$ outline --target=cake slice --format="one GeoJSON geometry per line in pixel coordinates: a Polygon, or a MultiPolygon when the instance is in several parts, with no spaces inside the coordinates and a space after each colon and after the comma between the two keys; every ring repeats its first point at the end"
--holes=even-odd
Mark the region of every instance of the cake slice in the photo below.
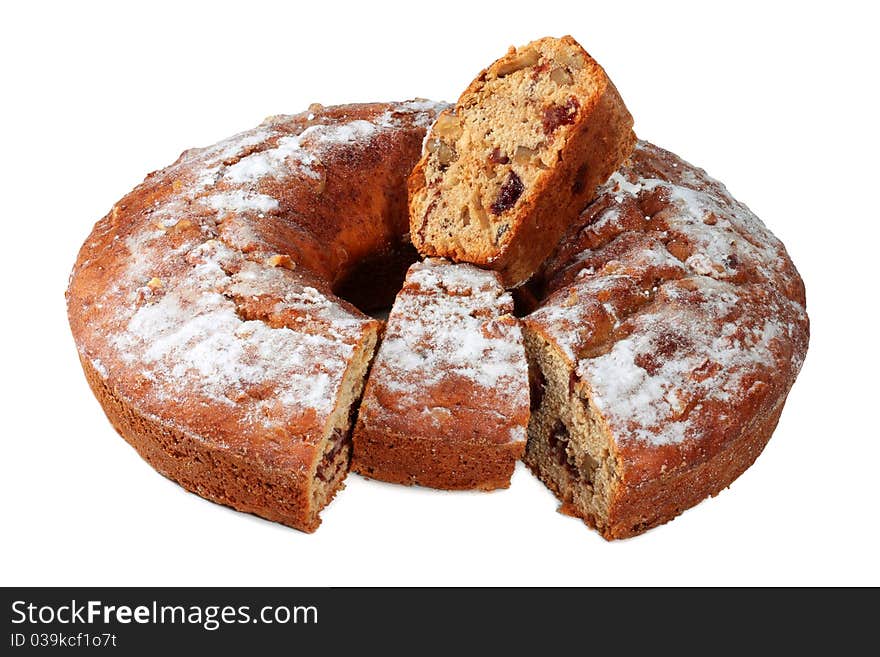
{"type": "Polygon", "coordinates": [[[551,251],[563,233],[606,179],[617,169],[633,149],[632,119],[617,91],[601,67],[571,36],[544,38],[509,52],[481,73],[463,93],[454,107],[441,112],[425,141],[422,157],[409,178],[410,231],[413,243],[422,254],[477,264],[498,271],[505,286],[514,287],[527,280],[551,251]]]}
{"type": "Polygon", "coordinates": [[[454,264],[438,258],[412,265],[389,315],[385,335],[369,376],[353,436],[352,470],[368,477],[390,482],[446,489],[489,489],[507,488],[516,462],[524,452],[529,414],[528,371],[520,325],[513,313],[513,300],[500,283],[496,273],[465,264],[454,264]]]}
{"type": "Polygon", "coordinates": [[[673,154],[643,142],[571,228],[542,270],[545,293],[539,308],[521,320],[531,368],[532,411],[524,463],[558,496],[563,513],[579,517],[609,540],[634,536],[672,519],[709,496],[715,496],[751,466],[769,440],[805,356],[810,336],[803,283],[781,242],[716,180],[673,154]]]}

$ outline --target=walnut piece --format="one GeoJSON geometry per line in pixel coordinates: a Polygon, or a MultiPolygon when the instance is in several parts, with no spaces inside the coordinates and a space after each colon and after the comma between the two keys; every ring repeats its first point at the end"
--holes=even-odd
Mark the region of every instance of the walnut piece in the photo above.
{"type": "Polygon", "coordinates": [[[431,154],[436,154],[439,165],[444,167],[447,166],[457,159],[457,154],[453,147],[450,146],[440,139],[430,139],[426,144],[426,151],[431,154]]]}
{"type": "Polygon", "coordinates": [[[496,70],[497,77],[501,78],[522,69],[536,65],[539,61],[540,55],[536,50],[526,50],[509,57],[511,58],[499,64],[496,70]]]}
{"type": "Polygon", "coordinates": [[[296,264],[289,255],[277,254],[267,258],[267,264],[272,267],[280,267],[291,270],[295,269],[296,264]]]}
{"type": "Polygon", "coordinates": [[[569,69],[575,71],[582,69],[585,63],[583,56],[580,52],[572,51],[573,52],[563,53],[557,59],[558,62],[569,69]]]}
{"type": "Polygon", "coordinates": [[[462,127],[459,118],[450,113],[444,112],[439,115],[433,127],[433,134],[444,140],[451,141],[455,141],[462,135],[462,127]]]}
{"type": "Polygon", "coordinates": [[[571,85],[573,82],[573,78],[569,72],[565,68],[557,67],[552,70],[550,74],[550,79],[558,85],[563,86],[571,85]]]}
{"type": "Polygon", "coordinates": [[[523,146],[518,146],[514,154],[513,160],[518,164],[527,165],[531,163],[533,159],[537,155],[537,151],[523,146]]]}

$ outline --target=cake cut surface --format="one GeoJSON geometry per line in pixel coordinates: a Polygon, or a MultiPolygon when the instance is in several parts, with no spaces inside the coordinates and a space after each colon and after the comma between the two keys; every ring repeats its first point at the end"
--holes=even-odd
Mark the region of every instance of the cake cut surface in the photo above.
{"type": "Polygon", "coordinates": [[[582,519],[608,539],[628,538],[663,523],[729,485],[753,463],[770,438],[808,349],[809,329],[804,284],[781,242],[716,180],[673,154],[634,138],[631,115],[603,69],[570,37],[541,39],[513,50],[480,73],[452,107],[425,100],[313,107],[298,115],[269,117],[259,126],[206,148],[186,150],[173,165],[151,174],[98,222],[77,256],[66,295],[69,321],[88,382],[114,427],[157,471],[204,498],[309,532],[318,528],[320,512],[343,486],[349,468],[371,479],[450,490],[507,488],[519,458],[559,497],[562,511],[582,519]],[[364,312],[380,315],[393,303],[385,324],[364,312]]]}
{"type": "Polygon", "coordinates": [[[423,155],[409,179],[411,238],[420,253],[473,263],[498,271],[506,287],[517,286],[529,278],[553,249],[560,237],[605,180],[623,161],[633,147],[632,118],[607,74],[572,37],[544,38],[513,50],[483,71],[463,93],[454,107],[441,113],[426,139],[423,155]]]}
{"type": "Polygon", "coordinates": [[[540,308],[523,319],[532,377],[533,405],[525,463],[558,495],[566,512],[582,518],[609,539],[632,536],[671,519],[708,496],[717,494],[754,462],[768,440],[806,354],[809,332],[803,284],[784,247],[748,208],[731,197],[721,183],[672,154],[643,142],[571,229],[544,269],[545,296],[540,308]]]}
{"type": "Polygon", "coordinates": [[[513,299],[502,287],[496,274],[467,264],[453,264],[441,259],[429,259],[413,265],[389,315],[385,334],[371,370],[354,432],[353,470],[368,477],[391,482],[447,489],[491,489],[507,487],[517,459],[524,453],[529,409],[528,376],[520,325],[513,313],[513,299]]]}

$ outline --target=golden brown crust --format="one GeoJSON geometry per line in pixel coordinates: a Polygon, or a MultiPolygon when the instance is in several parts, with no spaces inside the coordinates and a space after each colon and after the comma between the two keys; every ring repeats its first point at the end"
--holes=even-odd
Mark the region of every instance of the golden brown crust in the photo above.
{"type": "MultiPolygon", "coordinates": [[[[558,135],[541,133],[548,141],[533,145],[541,157],[553,159],[548,168],[543,162],[536,176],[526,176],[534,165],[519,162],[500,134],[513,130],[520,120],[507,115],[493,114],[476,123],[478,130],[494,133],[487,141],[477,137],[457,147],[473,150],[467,154],[475,159],[485,158],[495,140],[503,146],[496,147],[492,179],[500,180],[509,175],[518,175],[517,181],[525,181],[525,187],[511,209],[496,217],[481,211],[487,206],[486,199],[469,208],[467,226],[475,225],[477,213],[490,218],[492,229],[500,232],[497,242],[494,235],[464,243],[461,235],[470,229],[455,225],[459,209],[449,194],[438,190],[445,184],[428,178],[429,168],[436,165],[437,155],[426,148],[409,178],[410,226],[413,243],[422,254],[472,263],[498,271],[506,287],[515,287],[528,280],[553,249],[567,227],[595,194],[596,188],[614,172],[630,153],[635,142],[631,116],[617,90],[604,71],[573,38],[567,36],[560,39],[544,38],[512,51],[481,72],[462,94],[454,108],[441,114],[441,118],[458,116],[467,126],[466,112],[482,112],[488,97],[501,91],[489,91],[488,81],[497,80],[500,71],[529,52],[543,52],[542,57],[523,70],[532,71],[535,81],[547,78],[555,71],[550,55],[569,58],[572,51],[581,54],[583,68],[573,71],[574,79],[586,78],[586,85],[572,85],[570,102],[578,104],[574,116],[567,117],[558,132],[565,137],[557,145],[558,135]]],[[[535,105],[529,121],[540,129],[543,113],[553,108],[532,85],[527,92],[517,87],[507,109],[535,105]]],[[[467,190],[476,184],[472,176],[451,185],[467,190]]],[[[426,142],[442,138],[437,121],[426,142]]],[[[521,140],[534,140],[534,136],[520,135],[521,140]]],[[[467,191],[471,198],[482,193],[467,191]]]]}
{"type": "MultiPolygon", "coordinates": [[[[661,476],[633,486],[622,486],[617,489],[608,515],[603,517],[595,513],[584,513],[583,509],[572,503],[571,490],[562,486],[542,469],[537,459],[525,457],[524,463],[561,501],[559,512],[581,519],[608,540],[629,538],[670,521],[708,497],[713,497],[729,486],[754,463],[768,442],[779,420],[785,400],[784,396],[774,407],[755,415],[753,424],[747,427],[705,460],[687,463],[685,468],[677,470],[668,476],[661,476]]],[[[629,454],[628,461],[638,462],[639,455],[629,454]]],[[[654,456],[646,451],[643,455],[649,458],[654,456]]]]}
{"type": "Polygon", "coordinates": [[[389,316],[384,338],[373,363],[354,431],[352,469],[375,479],[447,489],[507,487],[515,463],[525,448],[529,406],[526,359],[518,320],[512,316],[513,298],[503,288],[496,273],[465,264],[454,264],[438,258],[412,265],[389,316]]]}
{"type": "Polygon", "coordinates": [[[726,488],[753,464],[768,442],[779,420],[786,397],[782,396],[773,408],[763,409],[754,415],[750,424],[743,427],[739,434],[729,439],[721,449],[705,460],[692,462],[689,468],[676,471],[668,477],[660,477],[634,487],[621,487],[612,503],[609,516],[599,525],[594,518],[585,520],[600,531],[605,538],[610,540],[634,536],[673,519],[684,511],[708,497],[716,495],[726,488]]]}
{"type": "MultiPolygon", "coordinates": [[[[277,467],[229,450],[155,418],[145,416],[136,410],[136,406],[116,393],[88,360],[80,358],[88,383],[114,428],[152,467],[187,490],[212,501],[308,532],[316,530],[320,523],[317,510],[311,507],[308,476],[301,468],[277,467]]],[[[315,457],[305,457],[305,463],[315,457]]],[[[341,486],[331,492],[334,496],[341,486]]]]}
{"type": "Polygon", "coordinates": [[[416,102],[316,107],[297,116],[268,118],[261,126],[209,147],[184,152],[175,164],[152,174],[99,221],[79,253],[67,293],[69,322],[92,388],[118,429],[156,469],[205,497],[311,532],[318,524],[317,512],[335,493],[345,477],[350,409],[359,397],[380,324],[333,293],[362,262],[403,245],[407,226],[404,180],[419,152],[425,128],[436,114],[436,103],[416,102]]]}
{"type": "Polygon", "coordinates": [[[805,357],[809,335],[803,283],[783,246],[746,207],[733,199],[719,182],[670,153],[643,142],[561,242],[543,272],[546,295],[539,308],[522,320],[532,359],[542,361],[542,376],[555,382],[552,399],[545,394],[533,415],[525,461],[561,499],[567,512],[580,516],[609,538],[629,537],[669,519],[727,486],[752,463],[767,442],[805,357]],[[554,464],[549,443],[565,441],[564,458],[585,450],[602,466],[600,475],[554,464]]]}
{"type": "Polygon", "coordinates": [[[508,488],[517,461],[523,454],[524,442],[497,444],[446,440],[442,438],[421,436],[412,432],[400,433],[388,428],[375,427],[368,431],[356,431],[354,440],[356,457],[352,459],[352,471],[369,478],[397,484],[422,486],[446,490],[465,490],[469,489],[488,490],[508,488]]]}
{"type": "MultiPolygon", "coordinates": [[[[355,288],[366,305],[384,303],[407,258],[404,176],[417,155],[431,107],[375,104],[321,109],[294,117],[272,117],[261,127],[213,147],[185,152],[173,166],[152,174],[98,223],[77,258],[67,295],[69,318],[88,383],[117,431],[159,472],[207,499],[309,532],[319,525],[318,511],[342,488],[350,448],[346,437],[380,326],[335,293],[355,288]],[[358,288],[358,280],[377,261],[384,289],[358,288]]],[[[603,498],[592,507],[581,489],[600,490],[596,479],[574,485],[543,466],[534,444],[547,438],[549,412],[536,397],[526,463],[561,498],[563,512],[581,517],[608,539],[631,537],[666,521],[731,484],[759,455],[771,435],[806,352],[809,332],[803,283],[781,244],[716,181],[667,152],[643,143],[571,228],[543,268],[541,280],[519,295],[531,312],[523,322],[529,338],[553,351],[568,413],[577,408],[609,442],[605,451],[579,465],[603,469],[603,498]]],[[[379,358],[359,412],[352,469],[370,478],[447,489],[504,489],[525,444],[520,435],[529,411],[524,372],[514,367],[503,382],[485,380],[490,351],[483,339],[520,344],[511,298],[502,309],[476,298],[474,288],[457,275],[431,288],[410,280],[399,298],[470,299],[467,316],[483,318],[474,354],[458,328],[443,339],[444,324],[413,308],[390,322],[387,348],[400,350],[383,375],[379,358]],[[431,353],[446,354],[439,366],[408,373],[399,363],[431,353]],[[394,340],[416,335],[420,343],[394,346],[394,340]]],[[[608,80],[590,113],[596,125],[617,126],[609,144],[588,130],[570,138],[557,178],[532,188],[520,206],[528,216],[562,222],[575,180],[592,189],[629,147],[629,116],[608,80]]],[[[498,270],[513,284],[530,276],[540,251],[556,242],[548,223],[523,221],[512,228],[502,253],[475,259],[498,270]]],[[[459,271],[464,265],[426,262],[413,270],[459,271]]],[[[566,442],[577,422],[555,408],[566,442]]],[[[563,451],[557,470],[575,470],[563,451]]]]}

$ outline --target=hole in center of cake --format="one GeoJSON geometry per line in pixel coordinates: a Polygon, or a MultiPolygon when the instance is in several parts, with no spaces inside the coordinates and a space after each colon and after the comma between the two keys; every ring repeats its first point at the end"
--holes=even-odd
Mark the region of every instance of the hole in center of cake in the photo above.
{"type": "Polygon", "coordinates": [[[364,313],[379,319],[386,319],[396,295],[402,287],[406,273],[410,265],[420,259],[417,251],[409,242],[399,245],[391,246],[363,260],[334,286],[334,294],[351,303],[364,313]]]}

